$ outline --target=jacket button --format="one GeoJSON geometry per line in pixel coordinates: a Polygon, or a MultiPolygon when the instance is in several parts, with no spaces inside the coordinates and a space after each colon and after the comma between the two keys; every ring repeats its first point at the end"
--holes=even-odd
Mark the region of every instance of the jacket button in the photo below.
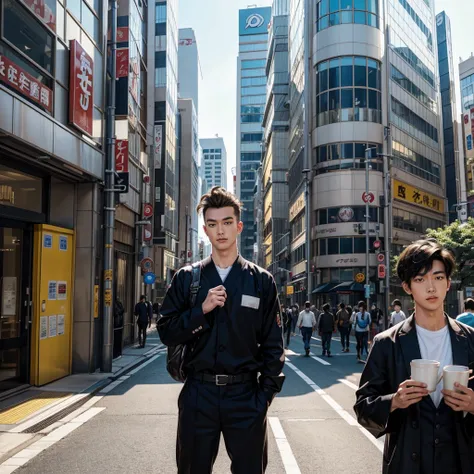
{"type": "Polygon", "coordinates": [[[224,345],[220,345],[219,348],[219,352],[223,352],[225,350],[225,346],[224,345]]]}
{"type": "Polygon", "coordinates": [[[440,441],[437,437],[434,442],[435,442],[435,445],[438,445],[440,441]]]}
{"type": "Polygon", "coordinates": [[[411,457],[413,461],[417,462],[418,458],[417,453],[412,453],[411,457]]]}
{"type": "Polygon", "coordinates": [[[436,424],[435,427],[438,431],[440,428],[440,424],[436,424]]]}
{"type": "Polygon", "coordinates": [[[415,421],[412,422],[412,427],[413,429],[417,429],[418,427],[418,423],[415,421]]]}

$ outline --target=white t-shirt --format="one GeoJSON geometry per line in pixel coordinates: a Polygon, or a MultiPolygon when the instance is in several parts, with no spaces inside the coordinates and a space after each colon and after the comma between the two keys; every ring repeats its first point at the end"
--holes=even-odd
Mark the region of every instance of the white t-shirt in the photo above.
{"type": "Polygon", "coordinates": [[[390,323],[391,325],[395,325],[401,322],[402,321],[406,320],[406,316],[404,312],[401,309],[400,312],[392,312],[391,317],[390,323]]]}
{"type": "MultiPolygon", "coordinates": [[[[443,328],[437,331],[431,331],[416,325],[416,330],[422,359],[435,360],[440,362],[439,372],[438,376],[441,376],[443,369],[446,365],[452,365],[453,361],[451,341],[448,327],[447,325],[443,328]]],[[[436,391],[430,394],[431,397],[436,407],[438,407],[442,397],[443,382],[442,379],[437,386],[436,391]]]]}
{"type": "Polygon", "coordinates": [[[223,283],[225,282],[225,280],[230,272],[232,268],[232,265],[226,268],[220,268],[220,267],[216,265],[216,268],[223,283]]]}
{"type": "Polygon", "coordinates": [[[314,313],[311,311],[307,311],[306,309],[302,311],[301,310],[297,323],[298,328],[301,324],[302,326],[303,327],[315,327],[316,325],[316,319],[314,313]]]}

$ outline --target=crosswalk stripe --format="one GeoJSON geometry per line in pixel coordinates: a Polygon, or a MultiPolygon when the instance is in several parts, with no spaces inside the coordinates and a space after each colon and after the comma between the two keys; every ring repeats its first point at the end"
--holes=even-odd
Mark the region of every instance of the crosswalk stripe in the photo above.
{"type": "Polygon", "coordinates": [[[344,384],[354,390],[358,390],[358,386],[355,384],[345,379],[338,379],[338,381],[344,384]]]}
{"type": "Polygon", "coordinates": [[[301,472],[293,453],[282,426],[280,421],[278,417],[268,417],[269,423],[276,441],[277,446],[280,453],[285,470],[286,474],[301,474],[301,472]]]}

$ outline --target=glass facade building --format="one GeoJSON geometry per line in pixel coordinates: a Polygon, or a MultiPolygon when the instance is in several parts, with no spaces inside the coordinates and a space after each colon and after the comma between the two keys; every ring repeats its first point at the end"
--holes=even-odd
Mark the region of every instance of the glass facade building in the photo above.
{"type": "Polygon", "coordinates": [[[200,145],[202,149],[202,166],[207,188],[206,192],[211,188],[215,186],[221,186],[228,189],[227,176],[227,153],[223,138],[215,137],[217,138],[204,139],[200,139],[200,145]]]}
{"type": "Polygon", "coordinates": [[[266,8],[250,8],[239,11],[239,55],[237,61],[237,79],[238,83],[237,92],[237,160],[237,194],[243,204],[242,220],[244,224],[244,228],[240,238],[240,251],[243,257],[249,260],[253,260],[257,229],[254,218],[254,192],[257,176],[256,172],[262,162],[262,154],[263,132],[262,123],[266,100],[266,86],[267,80],[265,71],[268,43],[268,26],[271,20],[271,7],[266,8]]]}

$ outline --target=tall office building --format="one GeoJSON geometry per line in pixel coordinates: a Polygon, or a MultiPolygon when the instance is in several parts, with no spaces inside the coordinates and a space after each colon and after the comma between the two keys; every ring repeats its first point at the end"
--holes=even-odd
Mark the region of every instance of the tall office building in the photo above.
{"type": "Polygon", "coordinates": [[[443,138],[446,181],[446,194],[450,223],[458,218],[457,205],[465,201],[465,177],[463,161],[463,155],[459,150],[459,126],[456,99],[454,70],[453,61],[450,19],[444,11],[436,15],[439,72],[441,100],[440,109],[442,113],[443,125],[443,138]]]}
{"type": "Polygon", "coordinates": [[[473,179],[474,167],[474,147],[473,143],[474,135],[474,56],[472,55],[467,60],[463,61],[459,64],[459,71],[461,95],[461,106],[462,120],[463,138],[464,160],[464,166],[466,183],[467,199],[469,206],[469,216],[474,217],[474,183],[473,179]]]}
{"type": "Polygon", "coordinates": [[[227,179],[227,154],[225,145],[222,137],[215,137],[217,138],[200,139],[200,144],[202,148],[202,175],[205,180],[205,183],[207,187],[206,192],[211,188],[215,186],[221,186],[227,189],[228,188],[227,179]]]}
{"type": "Polygon", "coordinates": [[[263,241],[257,250],[261,253],[259,262],[274,275],[278,288],[282,288],[287,280],[289,269],[287,269],[288,246],[290,241],[288,227],[288,189],[286,175],[288,171],[288,147],[289,115],[288,98],[289,80],[288,67],[289,63],[288,50],[288,8],[284,9],[281,1],[275,1],[273,7],[272,23],[269,29],[268,54],[266,67],[267,77],[267,100],[263,122],[265,147],[262,168],[262,198],[263,216],[256,222],[262,226],[261,235],[263,241]]]}
{"type": "Polygon", "coordinates": [[[194,30],[190,28],[179,29],[178,65],[178,96],[183,99],[192,99],[196,112],[196,116],[199,117],[199,61],[197,43],[194,30]]]}
{"type": "Polygon", "coordinates": [[[178,0],[156,1],[155,8],[155,77],[154,176],[154,195],[155,199],[154,216],[153,242],[155,249],[154,255],[155,271],[159,281],[156,296],[163,297],[167,285],[178,268],[178,260],[176,256],[178,233],[179,187],[179,166],[177,152],[177,121],[178,105],[177,101],[178,77],[178,29],[177,24],[178,0]]]}
{"type": "MultiPolygon", "coordinates": [[[[442,140],[438,100],[438,62],[433,2],[408,0],[401,1],[347,0],[340,2],[321,0],[316,4],[316,24],[310,38],[315,48],[311,55],[316,76],[310,115],[314,120],[310,129],[313,147],[314,167],[312,204],[315,223],[312,234],[315,257],[317,286],[313,292],[319,301],[354,303],[364,297],[362,282],[371,284],[370,298],[380,305],[383,282],[377,275],[377,261],[373,242],[388,233],[392,254],[399,255],[404,245],[422,236],[426,229],[445,225],[446,219],[444,164],[441,146],[442,140]],[[365,229],[365,151],[372,148],[369,188],[369,229],[365,229]],[[391,177],[392,196],[384,196],[383,177],[383,157],[377,154],[393,155],[391,177]],[[393,208],[393,230],[384,220],[382,206],[389,201],[393,208]],[[369,275],[366,275],[366,230],[370,234],[369,275]]],[[[405,297],[401,288],[393,286],[391,296],[405,297]]]]}
{"type": "Polygon", "coordinates": [[[254,189],[257,177],[256,171],[260,165],[262,160],[263,131],[262,124],[266,100],[266,80],[265,68],[267,55],[268,29],[271,19],[271,7],[264,8],[247,8],[239,11],[239,55],[237,61],[237,131],[236,136],[237,194],[243,204],[242,220],[244,224],[244,228],[240,238],[240,251],[243,257],[249,260],[253,260],[254,243],[256,242],[256,226],[254,218],[254,189]]]}

